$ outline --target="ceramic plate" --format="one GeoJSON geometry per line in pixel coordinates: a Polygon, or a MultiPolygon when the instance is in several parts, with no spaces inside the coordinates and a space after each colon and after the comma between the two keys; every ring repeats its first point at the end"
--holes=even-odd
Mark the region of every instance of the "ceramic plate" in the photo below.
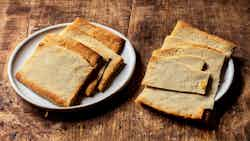
{"type": "Polygon", "coordinates": [[[232,83],[234,76],[234,66],[233,59],[230,58],[226,67],[226,68],[223,79],[221,82],[220,86],[217,92],[215,99],[215,101],[218,101],[227,91],[230,87],[232,83]]]}
{"type": "Polygon", "coordinates": [[[116,93],[120,90],[127,84],[133,73],[135,67],[136,61],[136,57],[135,52],[129,40],[123,35],[119,32],[113,29],[103,25],[96,23],[91,23],[100,27],[108,30],[119,36],[125,40],[125,45],[121,55],[123,58],[126,65],[125,66],[115,79],[109,88],[105,92],[101,93],[101,92],[96,94],[92,97],[84,97],[79,105],[72,106],[68,107],[60,107],[52,103],[41,97],[32,91],[16,80],[14,76],[17,71],[27,58],[31,55],[34,50],[36,46],[44,36],[48,33],[57,33],[61,31],[65,27],[71,23],[63,23],[65,24],[60,24],[47,27],[36,32],[31,35],[18,45],[13,52],[10,57],[8,64],[8,76],[11,84],[19,96],[21,96],[23,99],[32,104],[39,107],[51,110],[67,110],[78,109],[90,106],[102,101],[107,98],[116,93]]]}

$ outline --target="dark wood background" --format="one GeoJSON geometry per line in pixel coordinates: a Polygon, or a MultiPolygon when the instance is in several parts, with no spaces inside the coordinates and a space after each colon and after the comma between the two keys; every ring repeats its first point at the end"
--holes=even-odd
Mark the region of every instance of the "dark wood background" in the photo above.
{"type": "Polygon", "coordinates": [[[212,140],[225,141],[245,141],[250,140],[250,0],[218,0],[214,1],[210,0],[176,0],[171,1],[157,0],[153,1],[141,0],[84,0],[80,1],[74,0],[70,1],[64,0],[47,0],[43,1],[35,0],[0,0],[0,114],[0,141],[13,140],[71,141],[86,140],[91,141],[108,140],[127,140],[132,141],[147,140],[200,141],[212,140]],[[92,21],[107,25],[121,32],[130,39],[137,53],[137,61],[136,70],[132,79],[128,86],[121,92],[111,99],[93,108],[87,110],[70,113],[63,113],[49,112],[47,118],[45,115],[46,111],[37,108],[27,103],[15,94],[8,81],[6,73],[6,65],[8,57],[12,49],[21,41],[31,33],[41,28],[60,23],[71,22],[74,18],[80,16],[92,21]],[[152,50],[160,47],[165,36],[169,34],[175,25],[178,19],[184,20],[200,28],[235,42],[239,46],[235,51],[233,55],[236,68],[235,80],[229,92],[216,105],[214,117],[212,122],[205,126],[201,123],[183,120],[166,115],[161,114],[153,110],[136,105],[134,102],[135,97],[139,94],[142,89],[140,82],[143,77],[148,60],[151,55],[152,50]]]}

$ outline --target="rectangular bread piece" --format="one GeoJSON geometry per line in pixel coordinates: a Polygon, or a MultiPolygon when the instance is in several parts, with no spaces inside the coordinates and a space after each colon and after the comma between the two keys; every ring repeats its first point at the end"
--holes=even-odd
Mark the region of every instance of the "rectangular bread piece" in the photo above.
{"type": "Polygon", "coordinates": [[[204,59],[207,65],[207,72],[210,72],[210,77],[211,85],[208,89],[206,95],[201,96],[201,95],[181,93],[182,92],[173,92],[165,90],[155,89],[151,88],[147,88],[137,97],[136,102],[145,104],[158,110],[166,113],[175,115],[176,116],[180,116],[185,118],[198,119],[202,119],[203,112],[207,109],[213,109],[214,103],[214,98],[216,94],[219,85],[221,70],[225,60],[226,56],[221,52],[213,48],[201,45],[192,44],[183,40],[179,40],[178,46],[173,44],[165,44],[171,46],[167,46],[163,49],[159,49],[153,52],[153,56],[163,56],[186,55],[198,56],[204,59]],[[175,104],[180,103],[182,104],[175,104]]]}
{"type": "Polygon", "coordinates": [[[210,74],[208,72],[204,72],[199,70],[195,70],[188,66],[182,63],[170,58],[165,58],[153,56],[150,60],[147,69],[146,74],[142,83],[144,85],[156,88],[161,88],[161,89],[177,91],[182,92],[187,92],[200,94],[204,95],[206,92],[206,90],[210,74]]]}
{"type": "Polygon", "coordinates": [[[195,56],[189,55],[184,55],[168,56],[154,56],[154,54],[152,54],[152,57],[156,57],[163,60],[167,60],[169,59],[185,64],[185,65],[190,67],[191,65],[191,68],[195,68],[197,70],[201,70],[205,67],[206,63],[203,58],[195,56]]]}
{"type": "Polygon", "coordinates": [[[52,34],[47,34],[44,38],[39,44],[36,49],[32,55],[24,64],[19,70],[16,74],[16,78],[22,83],[41,96],[49,100],[55,104],[62,106],[68,106],[72,105],[75,99],[77,94],[81,87],[85,82],[88,78],[91,73],[102,59],[97,53],[80,43],[74,40],[68,39],[61,36],[52,34]]]}
{"type": "MultiPolygon", "coordinates": [[[[194,97],[192,93],[189,94],[180,92],[170,91],[153,88],[145,87],[141,93],[137,98],[136,101],[137,103],[141,103],[148,106],[160,111],[166,113],[185,118],[197,119],[201,119],[204,109],[203,107],[208,107],[211,101],[203,102],[207,100],[207,97],[199,95],[195,96],[194,97]]],[[[177,59],[180,61],[193,68],[195,70],[202,70],[202,67],[198,65],[192,65],[191,61],[187,61],[186,59],[177,59]]],[[[173,54],[169,54],[165,53],[167,54],[162,54],[164,58],[176,58],[177,60],[176,56],[170,56],[173,54]]],[[[199,59],[195,61],[199,62],[199,59]]],[[[158,54],[154,54],[152,55],[156,55],[158,54]]],[[[186,57],[181,57],[184,58],[186,57]]],[[[201,57],[196,57],[199,58],[201,57]]]]}
{"type": "Polygon", "coordinates": [[[112,82],[114,78],[124,64],[123,60],[121,56],[116,53],[118,53],[123,49],[124,41],[119,37],[110,32],[103,29],[95,26],[83,19],[77,18],[73,23],[65,28],[60,34],[66,37],[74,39],[88,46],[102,56],[109,63],[105,70],[103,71],[104,68],[100,69],[104,72],[102,73],[98,73],[98,74],[103,76],[97,76],[97,78],[93,80],[89,86],[87,88],[85,93],[86,95],[90,95],[92,94],[95,87],[95,85],[99,85],[97,87],[99,91],[104,91],[112,82]],[[97,80],[99,77],[101,81],[97,82],[97,80]]]}
{"type": "Polygon", "coordinates": [[[153,53],[153,55],[162,56],[171,56],[176,55],[187,54],[204,58],[204,59],[206,63],[206,71],[210,73],[210,78],[212,86],[211,85],[212,90],[207,91],[209,96],[211,92],[212,94],[212,96],[210,97],[214,98],[218,88],[220,80],[221,71],[225,61],[226,57],[222,52],[218,50],[207,46],[201,45],[193,44],[189,42],[184,41],[184,40],[172,37],[171,38],[171,39],[175,39],[176,42],[178,39],[178,43],[173,43],[175,42],[170,43],[170,42],[165,45],[168,45],[164,47],[164,48],[156,50],[153,53]]]}
{"type": "Polygon", "coordinates": [[[210,47],[215,48],[225,53],[227,57],[230,57],[233,51],[233,50],[236,46],[235,44],[229,41],[223,39],[217,36],[209,34],[194,27],[189,24],[184,22],[185,21],[178,21],[174,29],[171,34],[171,36],[177,37],[187,41],[197,43],[195,44],[200,44],[205,45],[210,47]]]}
{"type": "Polygon", "coordinates": [[[176,116],[177,116],[190,119],[202,119],[203,114],[206,108],[211,106],[209,103],[213,102],[212,100],[202,95],[193,94],[189,94],[178,92],[165,90],[154,88],[145,87],[138,97],[136,99],[136,103],[140,103],[146,105],[155,109],[162,112],[176,116]]]}
{"type": "Polygon", "coordinates": [[[102,42],[106,47],[111,49],[113,51],[118,54],[122,52],[125,42],[126,41],[122,38],[105,29],[98,27],[92,24],[88,21],[82,18],[76,18],[72,24],[80,28],[80,30],[85,32],[85,34],[89,36],[94,38],[100,42],[102,42]]]}

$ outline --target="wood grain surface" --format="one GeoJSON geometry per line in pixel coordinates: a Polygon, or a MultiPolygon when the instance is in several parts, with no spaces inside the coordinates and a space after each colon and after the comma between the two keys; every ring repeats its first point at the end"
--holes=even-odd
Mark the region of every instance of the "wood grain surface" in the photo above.
{"type": "Polygon", "coordinates": [[[162,140],[167,141],[246,141],[250,140],[250,0],[219,0],[215,1],[211,0],[177,0],[173,1],[155,0],[86,0],[82,1],[74,0],[9,0],[0,0],[0,15],[1,19],[0,26],[0,140],[21,141],[76,141],[80,140],[95,141],[107,140],[122,141],[158,141],[162,140]],[[49,112],[46,114],[45,110],[39,109],[23,101],[14,91],[11,87],[6,74],[6,66],[9,55],[15,46],[27,36],[35,31],[47,26],[65,22],[71,22],[74,18],[79,16],[111,27],[121,32],[130,39],[137,53],[137,59],[136,70],[131,81],[125,89],[106,101],[97,105],[92,108],[80,111],[67,113],[49,112]],[[139,106],[134,103],[134,100],[142,90],[141,81],[143,77],[148,60],[153,50],[160,47],[165,36],[170,33],[179,18],[184,20],[200,28],[235,42],[238,46],[233,55],[234,61],[236,68],[235,79],[233,84],[229,91],[220,101],[216,103],[212,118],[206,123],[195,121],[189,121],[180,119],[159,113],[149,108],[139,106]]]}

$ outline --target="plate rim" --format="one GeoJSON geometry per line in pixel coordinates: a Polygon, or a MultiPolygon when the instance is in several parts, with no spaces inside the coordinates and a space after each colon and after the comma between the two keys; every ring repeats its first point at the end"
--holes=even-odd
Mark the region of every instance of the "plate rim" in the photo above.
{"type": "Polygon", "coordinates": [[[37,107],[48,110],[66,111],[71,110],[78,110],[90,107],[91,106],[95,105],[104,101],[111,97],[116,93],[117,93],[127,86],[128,82],[130,81],[135,70],[136,64],[136,55],[135,50],[132,44],[128,38],[120,32],[118,31],[117,30],[105,25],[93,22],[90,22],[93,24],[102,28],[109,29],[107,30],[112,30],[113,33],[119,36],[125,40],[131,47],[131,55],[134,56],[134,60],[132,63],[132,69],[129,75],[129,76],[123,85],[113,92],[108,96],[97,102],[91,104],[83,105],[75,105],[67,107],[48,107],[40,105],[24,96],[22,94],[18,87],[14,81],[15,78],[12,75],[14,61],[18,52],[22,49],[22,47],[35,37],[45,32],[55,29],[62,28],[72,23],[63,23],[49,26],[41,29],[31,34],[23,40],[18,44],[16,46],[12,52],[8,60],[7,69],[8,78],[12,87],[13,87],[17,95],[19,96],[25,101],[37,107]]]}
{"type": "Polygon", "coordinates": [[[220,100],[227,92],[231,86],[233,82],[234,78],[235,70],[234,61],[233,63],[233,58],[229,58],[227,62],[227,66],[225,71],[224,74],[225,75],[227,70],[230,69],[231,69],[231,72],[232,76],[230,77],[229,78],[228,82],[224,89],[220,90],[222,91],[221,93],[223,94],[218,95],[218,92],[221,92],[219,91],[220,85],[216,93],[216,97],[215,95],[214,100],[216,102],[220,100]]]}

